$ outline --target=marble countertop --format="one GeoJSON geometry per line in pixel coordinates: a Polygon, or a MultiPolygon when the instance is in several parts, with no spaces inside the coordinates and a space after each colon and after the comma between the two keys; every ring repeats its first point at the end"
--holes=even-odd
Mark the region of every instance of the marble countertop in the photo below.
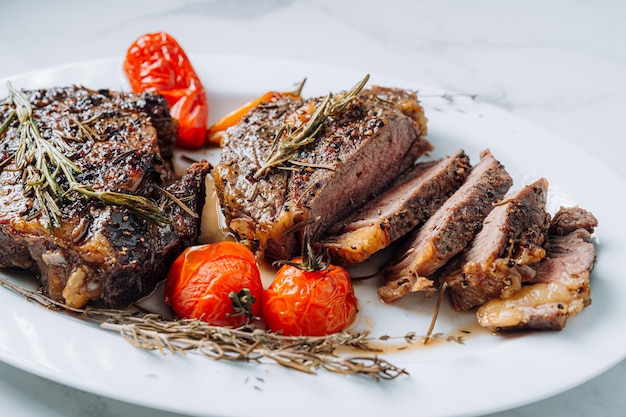
{"type": "MultiPolygon", "coordinates": [[[[623,122],[626,109],[626,3],[619,0],[571,0],[502,2],[495,0],[456,1],[366,0],[296,0],[130,1],[110,0],[106,2],[9,0],[0,2],[0,57],[0,78],[64,63],[122,55],[132,40],[144,33],[160,30],[173,34],[189,53],[226,53],[305,60],[368,70],[400,78],[415,80],[450,91],[468,93],[554,132],[606,164],[622,177],[626,177],[626,164],[621,163],[626,150],[623,122]]],[[[91,416],[95,417],[132,416],[168,417],[172,414],[120,402],[59,385],[0,363],[0,401],[3,415],[36,417],[71,416],[91,416]]],[[[622,416],[625,409],[626,362],[622,362],[598,377],[567,392],[539,402],[496,414],[500,417],[543,416],[622,416]]]]}

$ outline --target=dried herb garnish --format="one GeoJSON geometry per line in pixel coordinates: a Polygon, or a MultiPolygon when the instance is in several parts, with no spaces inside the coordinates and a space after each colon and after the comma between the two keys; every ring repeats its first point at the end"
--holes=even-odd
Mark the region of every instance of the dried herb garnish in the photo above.
{"type": "Polygon", "coordinates": [[[198,213],[195,212],[188,207],[185,202],[194,198],[190,196],[179,198],[174,194],[163,188],[159,186],[154,187],[161,192],[165,198],[160,206],[160,211],[165,211],[168,206],[172,204],[176,204],[178,206],[189,215],[194,218],[199,217],[198,213]]]}
{"type": "Polygon", "coordinates": [[[155,201],[147,197],[117,192],[99,191],[77,181],[75,175],[83,171],[63,153],[71,149],[66,140],[82,141],[86,137],[92,140],[98,140],[97,135],[89,125],[92,120],[81,122],[76,119],[72,119],[80,134],[70,138],[63,134],[53,134],[49,140],[44,138],[34,117],[32,107],[25,94],[9,85],[8,105],[12,108],[7,117],[0,126],[0,136],[3,135],[16,117],[19,122],[16,133],[20,141],[15,152],[0,163],[1,169],[11,169],[21,173],[24,192],[25,196],[34,197],[38,204],[38,210],[29,218],[44,217],[50,233],[54,233],[54,229],[62,226],[59,204],[63,199],[70,198],[69,194],[74,192],[88,198],[100,200],[106,204],[125,207],[140,217],[161,224],[171,223],[171,219],[161,210],[155,201]],[[66,187],[61,185],[62,177],[67,183],[66,187]]]}
{"type": "Polygon", "coordinates": [[[338,113],[350,104],[358,95],[369,80],[369,73],[358,83],[351,89],[340,96],[335,101],[335,96],[331,93],[325,96],[307,122],[295,129],[291,126],[284,124],[275,135],[269,154],[264,163],[257,171],[254,176],[257,180],[267,173],[269,169],[288,161],[296,154],[298,150],[316,140],[316,136],[327,118],[338,113]]]}
{"type": "Polygon", "coordinates": [[[433,337],[433,333],[435,326],[439,313],[442,301],[447,288],[448,287],[448,283],[444,281],[439,290],[439,292],[429,327],[427,331],[426,337],[424,340],[424,344],[427,344],[432,337],[433,337]]]}
{"type": "Polygon", "coordinates": [[[29,290],[1,276],[0,284],[31,301],[38,303],[46,308],[98,323],[102,329],[119,332],[125,340],[136,347],[148,350],[156,350],[162,353],[184,354],[193,351],[214,359],[263,363],[268,360],[288,368],[311,374],[321,369],[335,373],[367,376],[377,380],[389,380],[408,374],[404,369],[396,366],[378,356],[379,350],[370,346],[371,342],[384,338],[371,338],[368,332],[341,332],[321,337],[306,337],[286,336],[253,327],[249,325],[236,329],[210,325],[199,320],[186,320],[170,321],[135,307],[124,310],[85,308],[72,308],[51,299],[36,291],[29,290]],[[354,348],[363,354],[350,356],[337,353],[338,349],[347,347],[354,348]]]}

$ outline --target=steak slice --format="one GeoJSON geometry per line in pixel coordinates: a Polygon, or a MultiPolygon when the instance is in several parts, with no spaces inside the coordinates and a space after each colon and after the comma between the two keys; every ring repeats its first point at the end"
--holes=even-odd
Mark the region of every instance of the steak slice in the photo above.
{"type": "Polygon", "coordinates": [[[305,100],[288,97],[276,98],[250,111],[239,124],[228,129],[223,138],[223,146],[220,161],[213,171],[217,193],[228,225],[242,243],[246,243],[257,252],[257,256],[272,259],[285,259],[300,253],[300,240],[295,232],[305,228],[312,236],[314,231],[321,233],[356,209],[413,164],[417,158],[433,148],[426,138],[426,119],[414,93],[402,90],[378,88],[361,92],[347,107],[324,121],[313,142],[300,148],[291,158],[290,162],[258,174],[261,167],[270,154],[276,134],[283,126],[297,126],[308,120],[322,102],[322,97],[305,100]],[[378,97],[384,90],[387,94],[384,100],[378,97]]]}
{"type": "Polygon", "coordinates": [[[597,225],[597,220],[592,214],[578,207],[560,209],[553,219],[545,246],[546,257],[535,266],[536,273],[531,283],[523,286],[521,290],[509,299],[494,299],[487,302],[476,311],[479,324],[495,332],[501,333],[522,330],[560,330],[564,328],[569,317],[574,316],[591,303],[590,292],[590,275],[596,259],[595,247],[591,240],[591,235],[597,225]]]}
{"type": "Polygon", "coordinates": [[[561,207],[552,220],[549,231],[550,235],[560,236],[564,236],[578,229],[585,229],[591,234],[593,233],[598,224],[598,222],[594,215],[586,210],[576,206],[567,208],[561,207]]]}
{"type": "MultiPolygon", "coordinates": [[[[163,220],[156,222],[137,215],[137,204],[119,205],[71,189],[70,176],[57,171],[50,158],[45,166],[54,174],[54,180],[65,194],[57,197],[58,217],[46,216],[41,201],[22,177],[42,157],[32,156],[26,165],[18,167],[18,156],[24,139],[18,131],[25,126],[13,114],[13,105],[6,100],[0,103],[0,121],[10,121],[6,130],[0,134],[0,159],[3,163],[0,179],[0,267],[33,271],[40,280],[44,294],[71,307],[79,308],[88,303],[115,308],[123,307],[153,290],[156,284],[165,277],[171,262],[184,248],[196,242],[199,231],[199,215],[204,203],[204,182],[210,166],[205,162],[194,165],[181,179],[176,179],[168,159],[175,143],[178,127],[177,122],[169,116],[169,106],[161,96],[148,93],[138,95],[75,87],[67,87],[23,92],[32,107],[32,119],[41,135],[38,147],[49,146],[54,148],[58,159],[60,153],[78,168],[73,174],[75,182],[102,195],[122,195],[147,198],[157,210],[159,200],[162,204],[163,220]],[[170,200],[167,193],[186,203],[187,210],[170,200]]],[[[25,147],[32,150],[33,144],[25,147]]]]}
{"type": "Polygon", "coordinates": [[[389,190],[379,195],[346,219],[329,230],[329,237],[323,240],[323,247],[334,263],[349,266],[355,265],[367,259],[373,254],[389,245],[423,223],[429,217],[458,189],[465,180],[470,170],[469,159],[464,151],[460,150],[455,155],[449,156],[440,161],[425,162],[416,165],[392,184],[389,190]]]}
{"type": "Polygon", "coordinates": [[[440,281],[448,284],[454,309],[467,311],[494,298],[508,298],[520,290],[523,282],[533,279],[535,271],[531,266],[545,257],[543,246],[550,222],[549,216],[545,208],[548,185],[546,178],[542,178],[520,189],[508,196],[490,212],[483,223],[483,227],[470,245],[441,277],[440,281]]]}
{"type": "Polygon", "coordinates": [[[497,161],[489,151],[485,150],[481,154],[481,161],[473,167],[466,181],[421,228],[417,229],[410,234],[399,253],[383,271],[386,283],[377,290],[383,302],[391,302],[411,292],[424,291],[428,297],[435,292],[434,283],[429,277],[441,268],[454,256],[463,250],[481,228],[484,219],[494,206],[506,193],[512,184],[512,180],[502,164],[497,161]]]}

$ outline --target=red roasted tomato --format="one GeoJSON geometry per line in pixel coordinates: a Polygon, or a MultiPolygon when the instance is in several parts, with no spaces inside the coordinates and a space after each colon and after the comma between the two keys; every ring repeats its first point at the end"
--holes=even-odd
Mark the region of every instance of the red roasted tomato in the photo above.
{"type": "MultiPolygon", "coordinates": [[[[290,336],[321,336],[330,334],[340,331],[353,322],[357,314],[357,302],[348,272],[342,267],[330,265],[325,269],[312,271],[306,271],[291,265],[284,265],[278,271],[275,279],[263,295],[263,314],[268,327],[272,330],[290,336]]],[[[301,261],[297,258],[295,262],[301,261]]]]}
{"type": "Polygon", "coordinates": [[[131,85],[133,92],[137,93],[149,90],[153,90],[164,96],[169,103],[171,116],[179,120],[178,145],[188,148],[198,148],[205,144],[208,124],[208,102],[205,90],[190,61],[182,48],[175,39],[165,32],[157,32],[143,35],[136,40],[128,49],[123,66],[124,71],[131,85]]]}
{"type": "Polygon", "coordinates": [[[253,253],[248,248],[238,243],[225,241],[217,243],[196,246],[188,248],[176,259],[168,274],[165,289],[165,303],[170,305],[178,318],[197,318],[213,325],[238,327],[244,325],[248,319],[260,316],[262,311],[262,283],[253,253]]]}

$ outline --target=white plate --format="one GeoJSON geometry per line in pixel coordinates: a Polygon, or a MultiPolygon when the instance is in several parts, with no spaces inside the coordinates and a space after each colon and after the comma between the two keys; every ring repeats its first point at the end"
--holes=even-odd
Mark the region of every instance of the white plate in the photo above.
{"type": "MultiPolygon", "coordinates": [[[[475,163],[481,150],[487,148],[508,167],[517,187],[544,175],[551,183],[549,206],[553,211],[560,204],[577,204],[595,213],[600,223],[594,239],[598,246],[598,261],[592,276],[592,305],[570,320],[563,331],[508,337],[494,336],[475,328],[473,314],[458,314],[445,307],[435,329],[446,333],[466,329],[473,331],[463,344],[441,342],[429,347],[416,347],[402,353],[384,353],[386,360],[406,368],[410,375],[378,383],[361,377],[336,375],[322,371],[314,377],[269,364],[217,362],[197,355],[175,356],[140,350],[126,343],[120,336],[87,323],[45,310],[0,287],[0,360],[33,373],[79,389],[128,402],[169,411],[196,415],[235,416],[317,416],[324,415],[463,416],[489,413],[549,397],[587,381],[622,360],[626,353],[626,302],[626,280],[622,279],[625,227],[621,211],[626,205],[624,179],[568,142],[496,108],[461,96],[450,101],[439,97],[443,92],[412,81],[393,80],[374,73],[369,83],[418,89],[429,118],[429,137],[437,149],[432,156],[440,156],[463,147],[475,163]]],[[[362,72],[313,64],[242,57],[198,55],[192,58],[210,96],[211,118],[215,119],[243,102],[268,90],[288,90],[306,76],[305,95],[317,95],[350,87],[364,76],[362,72]]],[[[410,331],[425,334],[434,302],[417,295],[408,297],[395,306],[382,306],[376,299],[372,282],[356,284],[362,308],[357,326],[368,328],[378,335],[402,336],[410,331]]],[[[33,88],[80,84],[93,88],[128,89],[118,58],[43,70],[10,78],[14,86],[33,88]]]]}

